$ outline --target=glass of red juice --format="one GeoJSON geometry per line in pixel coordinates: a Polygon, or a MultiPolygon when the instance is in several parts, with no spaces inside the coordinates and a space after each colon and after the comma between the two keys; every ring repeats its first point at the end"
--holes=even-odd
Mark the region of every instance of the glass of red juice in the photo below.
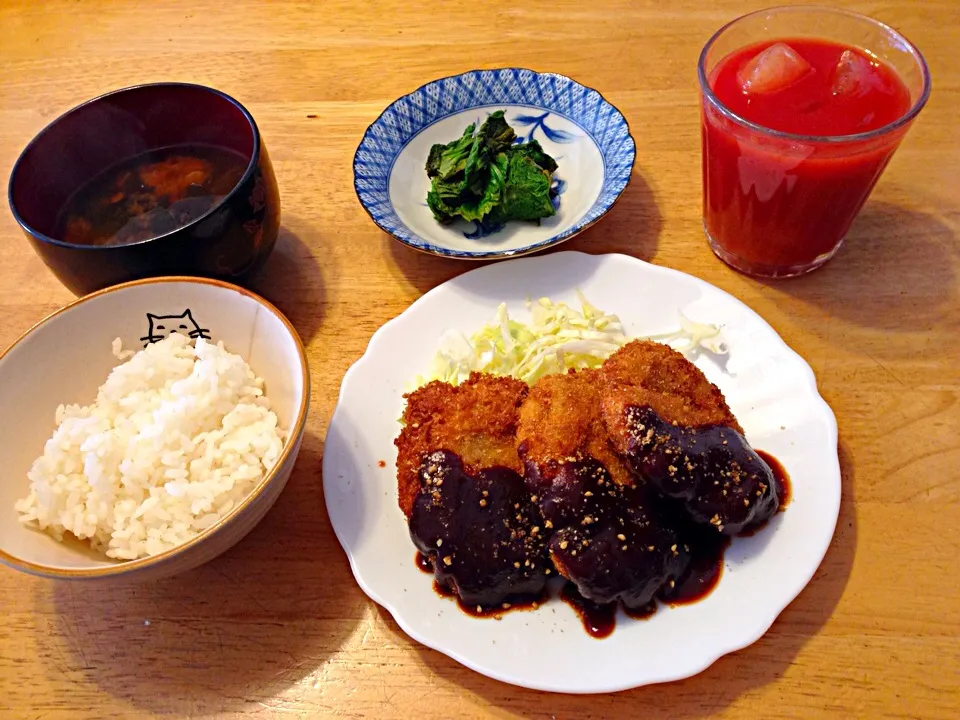
{"type": "Polygon", "coordinates": [[[847,11],[810,7],[783,7],[751,13],[724,26],[710,39],[700,55],[698,71],[701,98],[704,228],[712,250],[727,264],[748,275],[771,278],[796,276],[818,268],[836,253],[852,223],[930,93],[930,75],[922,55],[908,40],[881,22],[847,11]]]}

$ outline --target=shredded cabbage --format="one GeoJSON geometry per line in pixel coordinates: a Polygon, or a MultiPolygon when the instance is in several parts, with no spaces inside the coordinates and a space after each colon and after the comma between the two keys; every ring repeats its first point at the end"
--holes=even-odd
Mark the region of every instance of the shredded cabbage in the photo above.
{"type": "Polygon", "coordinates": [[[564,303],[555,303],[545,296],[534,303],[526,301],[532,320],[527,325],[509,317],[505,302],[499,305],[495,320],[469,337],[458,331],[449,331],[442,336],[439,349],[427,373],[416,378],[413,384],[414,389],[433,380],[441,380],[455,385],[467,379],[473,371],[515,377],[531,384],[545,375],[574,369],[597,368],[617,349],[634,339],[647,339],[665,343],[690,357],[703,349],[718,354],[725,353],[719,327],[692,321],[679,313],[679,329],[665,334],[628,337],[618,316],[597,309],[577,290],[581,310],[577,311],[564,303]]]}

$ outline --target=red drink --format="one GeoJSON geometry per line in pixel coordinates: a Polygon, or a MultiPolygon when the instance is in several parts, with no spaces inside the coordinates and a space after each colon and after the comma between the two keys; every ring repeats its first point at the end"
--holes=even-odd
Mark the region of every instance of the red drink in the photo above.
{"type": "MultiPolygon", "coordinates": [[[[929,92],[929,78],[919,54],[898,35],[902,53],[913,57],[918,72],[901,71],[903,57],[894,58],[895,64],[836,38],[815,37],[802,31],[795,36],[774,34],[777,24],[770,16],[786,14],[794,26],[798,17],[811,16],[830,16],[834,11],[787,8],[762,14],[767,37],[745,36],[730,49],[718,48],[718,40],[755,16],[747,16],[720,31],[705,48],[701,58],[704,225],[713,250],[728,264],[751,275],[782,277],[804,273],[826,262],[836,250],[929,92]],[[710,64],[710,53],[720,57],[710,64]]],[[[890,29],[860,16],[836,11],[844,21],[862,23],[893,33],[890,29]]]]}

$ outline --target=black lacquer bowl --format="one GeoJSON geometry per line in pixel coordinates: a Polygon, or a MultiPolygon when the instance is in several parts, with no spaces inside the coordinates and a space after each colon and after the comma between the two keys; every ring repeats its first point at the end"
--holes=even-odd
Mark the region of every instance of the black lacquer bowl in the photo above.
{"type": "Polygon", "coordinates": [[[222,92],[196,84],[160,83],[131,87],[106,94],[76,107],[52,122],[27,146],[15,164],[10,179],[8,195],[11,210],[37,253],[53,272],[74,294],[85,294],[120,282],[165,275],[191,275],[218,278],[241,284],[265,262],[276,242],[280,219],[279,195],[272,166],[253,117],[240,103],[222,92]],[[94,245],[73,243],[58,239],[58,215],[72,194],[105,169],[148,151],[183,144],[215,145],[239,153],[248,162],[241,178],[229,193],[198,218],[172,231],[130,244],[94,245]]]}

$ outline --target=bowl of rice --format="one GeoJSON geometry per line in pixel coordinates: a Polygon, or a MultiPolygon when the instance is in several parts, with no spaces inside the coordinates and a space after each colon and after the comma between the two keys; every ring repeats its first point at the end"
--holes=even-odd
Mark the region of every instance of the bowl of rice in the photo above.
{"type": "Polygon", "coordinates": [[[0,357],[0,453],[5,467],[0,483],[0,562],[35,575],[67,579],[126,578],[153,579],[194,568],[232,547],[260,521],[279,496],[293,468],[300,447],[309,405],[309,377],[303,344],[289,321],[265,299],[234,285],[204,278],[163,277],[125,283],[81,298],[36,324],[0,357]]]}

